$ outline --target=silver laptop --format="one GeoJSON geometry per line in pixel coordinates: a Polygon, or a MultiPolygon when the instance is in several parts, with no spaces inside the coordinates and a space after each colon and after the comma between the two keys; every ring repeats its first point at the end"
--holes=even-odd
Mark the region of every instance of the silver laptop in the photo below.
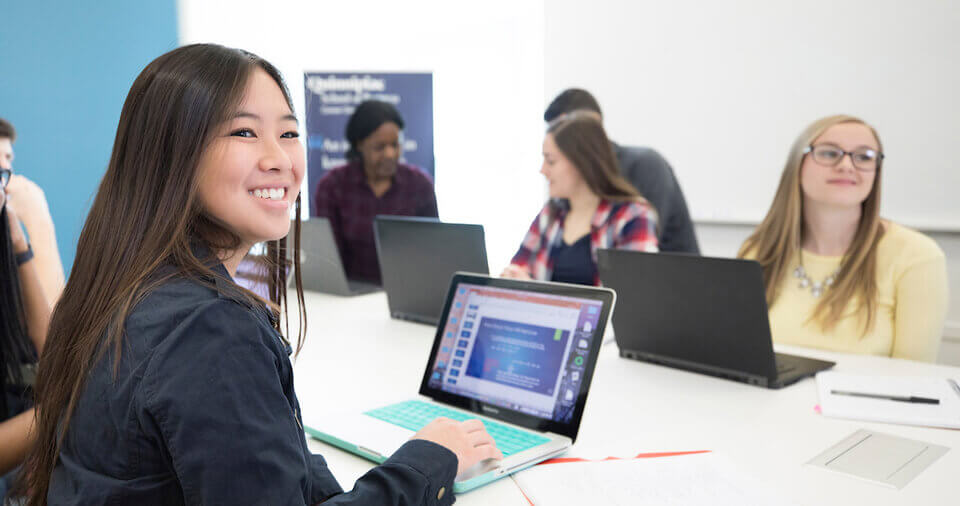
{"type": "MultiPolygon", "coordinates": [[[[465,492],[565,452],[576,439],[598,353],[615,298],[613,290],[575,285],[501,279],[473,274],[456,273],[452,279],[417,398],[356,413],[327,416],[319,420],[305,420],[305,431],[313,437],[381,464],[418,430],[440,415],[454,420],[481,419],[504,456],[502,461],[482,462],[456,477],[454,492],[465,492]]],[[[413,364],[396,364],[400,367],[413,367],[413,364]]]]}
{"type": "Polygon", "coordinates": [[[301,236],[300,267],[303,287],[307,290],[344,296],[359,295],[380,290],[379,286],[373,283],[352,280],[348,279],[337,247],[335,237],[329,220],[322,217],[313,217],[308,220],[303,220],[301,226],[301,236]]]}

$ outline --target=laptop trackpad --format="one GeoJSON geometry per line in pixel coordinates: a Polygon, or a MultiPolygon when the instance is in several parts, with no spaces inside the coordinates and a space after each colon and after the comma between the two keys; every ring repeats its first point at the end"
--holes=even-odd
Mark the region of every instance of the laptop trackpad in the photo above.
{"type": "Polygon", "coordinates": [[[358,446],[361,451],[388,458],[414,435],[414,431],[362,414],[344,414],[328,418],[317,428],[328,434],[334,435],[338,438],[358,446]]]}

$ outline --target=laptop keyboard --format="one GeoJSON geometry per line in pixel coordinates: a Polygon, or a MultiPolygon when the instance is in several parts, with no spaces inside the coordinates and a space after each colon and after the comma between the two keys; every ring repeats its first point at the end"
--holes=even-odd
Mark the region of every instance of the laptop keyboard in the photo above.
{"type": "MultiPolygon", "coordinates": [[[[419,430],[438,417],[444,417],[458,421],[473,419],[478,417],[431,403],[415,400],[402,402],[365,412],[366,415],[415,431],[419,430]]],[[[546,437],[487,420],[482,420],[483,424],[505,457],[512,455],[550,441],[546,437]]]]}

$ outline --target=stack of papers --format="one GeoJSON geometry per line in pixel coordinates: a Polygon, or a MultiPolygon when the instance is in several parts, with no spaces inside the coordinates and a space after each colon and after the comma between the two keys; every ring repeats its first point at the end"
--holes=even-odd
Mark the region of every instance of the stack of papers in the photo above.
{"type": "Polygon", "coordinates": [[[515,474],[514,479],[533,506],[580,504],[593,504],[609,506],[647,504],[667,506],[676,505],[779,505],[784,504],[784,497],[775,497],[760,483],[737,471],[735,465],[727,458],[710,452],[647,458],[594,461],[583,461],[579,459],[556,459],[515,474]]]}
{"type": "Polygon", "coordinates": [[[948,428],[960,428],[960,388],[957,384],[957,378],[937,377],[873,376],[828,371],[817,374],[820,409],[824,415],[833,417],[878,422],[948,428]]]}

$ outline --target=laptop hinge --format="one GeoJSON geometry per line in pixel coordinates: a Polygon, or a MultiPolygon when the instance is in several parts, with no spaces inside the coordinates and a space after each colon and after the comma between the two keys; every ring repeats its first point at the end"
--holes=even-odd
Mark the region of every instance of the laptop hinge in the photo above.
{"type": "Polygon", "coordinates": [[[536,457],[526,460],[521,463],[516,464],[508,468],[503,470],[503,473],[507,474],[511,473],[515,470],[530,465],[531,462],[543,461],[548,459],[553,458],[566,452],[570,448],[564,447],[557,450],[546,455],[540,455],[536,457]]]}
{"type": "Polygon", "coordinates": [[[767,387],[771,382],[770,378],[760,375],[747,373],[726,368],[679,359],[645,352],[620,349],[620,353],[621,357],[655,363],[699,373],[703,373],[719,377],[731,379],[745,383],[767,387]]]}

